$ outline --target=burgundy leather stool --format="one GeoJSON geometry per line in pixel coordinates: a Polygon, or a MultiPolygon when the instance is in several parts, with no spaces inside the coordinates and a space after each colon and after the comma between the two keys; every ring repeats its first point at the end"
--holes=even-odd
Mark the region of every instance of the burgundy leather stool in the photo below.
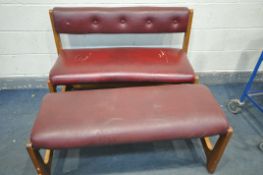
{"type": "Polygon", "coordinates": [[[49,75],[49,86],[50,92],[56,92],[56,87],[61,85],[70,87],[75,85],[92,84],[123,83],[142,83],[194,83],[196,79],[195,74],[189,62],[186,54],[188,49],[192,20],[193,11],[187,8],[177,7],[129,7],[107,8],[90,7],[80,8],[69,8],[63,7],[50,10],[50,17],[58,54],[58,58],[49,75]],[[124,33],[142,34],[153,33],[184,33],[184,39],[182,44],[182,48],[177,49],[173,48],[145,48],[141,47],[115,48],[63,49],[60,34],[122,34],[124,33]]]}
{"type": "Polygon", "coordinates": [[[200,138],[202,143],[207,160],[207,168],[210,173],[214,172],[219,161],[230,138],[232,133],[232,129],[220,107],[207,87],[196,84],[183,84],[181,85],[164,85],[144,87],[134,87],[110,89],[101,89],[89,91],[77,91],[54,93],[47,94],[44,98],[37,117],[35,121],[27,148],[29,154],[33,162],[38,174],[49,175],[51,171],[51,163],[53,150],[59,149],[76,148],[94,146],[156,141],[182,139],[200,138]],[[220,135],[214,146],[210,141],[209,136],[220,135]],[[47,149],[44,159],[39,153],[40,149],[47,149]]]}

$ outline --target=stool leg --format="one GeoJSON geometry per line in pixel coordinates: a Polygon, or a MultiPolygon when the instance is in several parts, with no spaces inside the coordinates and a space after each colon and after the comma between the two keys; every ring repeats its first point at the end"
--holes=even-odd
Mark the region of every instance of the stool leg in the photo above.
{"type": "Polygon", "coordinates": [[[48,167],[49,171],[51,171],[51,167],[53,155],[53,150],[49,149],[47,149],[45,153],[44,160],[44,164],[48,167]]]}
{"type": "Polygon", "coordinates": [[[45,155],[45,157],[44,161],[38,149],[33,148],[31,143],[28,143],[26,147],[29,155],[34,165],[38,175],[50,175],[51,173],[51,164],[53,152],[52,150],[48,150],[45,155]]]}
{"type": "Polygon", "coordinates": [[[227,132],[228,133],[222,134],[220,135],[215,145],[213,147],[213,145],[208,137],[201,138],[201,140],[203,147],[207,160],[207,166],[208,172],[213,173],[215,170],[224,152],[225,148],[228,143],[230,138],[231,138],[233,131],[234,130],[230,127],[227,132]]]}
{"type": "Polygon", "coordinates": [[[56,87],[56,86],[52,84],[50,80],[48,80],[48,87],[50,92],[57,92],[56,87]]]}

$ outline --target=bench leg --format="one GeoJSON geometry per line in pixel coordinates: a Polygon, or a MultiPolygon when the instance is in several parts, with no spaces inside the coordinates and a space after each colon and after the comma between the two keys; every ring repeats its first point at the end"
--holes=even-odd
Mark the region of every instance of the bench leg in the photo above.
{"type": "Polygon", "coordinates": [[[51,165],[53,153],[53,150],[46,150],[45,156],[44,159],[42,157],[38,149],[33,148],[31,143],[28,143],[27,146],[27,150],[30,157],[34,165],[38,175],[50,175],[51,173],[51,165]]]}
{"type": "Polygon", "coordinates": [[[52,84],[50,80],[48,80],[48,87],[50,92],[57,92],[56,87],[56,86],[52,84]]]}
{"type": "Polygon", "coordinates": [[[70,90],[68,90],[69,87],[65,85],[63,86],[62,87],[61,92],[65,92],[70,90]]]}
{"type": "MultiPolygon", "coordinates": [[[[48,80],[48,84],[49,90],[52,94],[53,93],[57,92],[57,88],[55,87],[58,87],[54,85],[49,81],[51,80],[48,80]]],[[[63,85],[61,91],[63,92],[68,91],[69,87],[69,86],[64,85],[64,87],[63,85]]]]}
{"type": "Polygon", "coordinates": [[[220,135],[215,145],[213,147],[213,145],[208,137],[201,138],[202,145],[207,159],[207,166],[208,172],[213,173],[215,170],[224,152],[226,146],[233,132],[233,129],[230,127],[227,132],[228,133],[222,134],[220,135]]]}
{"type": "Polygon", "coordinates": [[[196,75],[195,78],[194,84],[199,84],[200,82],[199,76],[196,75]]]}

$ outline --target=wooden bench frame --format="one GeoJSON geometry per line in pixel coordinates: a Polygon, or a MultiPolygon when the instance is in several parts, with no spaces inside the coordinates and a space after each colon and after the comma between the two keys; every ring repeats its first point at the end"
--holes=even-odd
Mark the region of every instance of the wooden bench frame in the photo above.
{"type": "MultiPolygon", "coordinates": [[[[186,53],[188,53],[189,43],[191,31],[192,25],[193,13],[193,9],[189,9],[189,17],[188,21],[187,28],[186,32],[184,32],[184,37],[183,41],[182,50],[186,53]]],[[[55,28],[54,16],[53,15],[53,10],[49,10],[49,14],[52,28],[54,38],[57,52],[58,56],[63,48],[61,40],[60,33],[57,32],[55,28]]],[[[110,83],[107,85],[96,84],[84,85],[72,85],[75,87],[79,88],[81,87],[85,89],[89,88],[100,87],[108,87],[124,85],[129,85],[131,84],[117,83],[110,83]]],[[[48,87],[50,92],[57,92],[57,86],[52,84],[50,80],[48,80],[48,87]]],[[[196,81],[198,81],[198,77],[195,77],[196,81]]]]}
{"type": "MultiPolygon", "coordinates": [[[[220,134],[218,139],[215,144],[214,146],[208,137],[205,137],[200,139],[204,150],[207,162],[206,165],[209,173],[213,173],[215,170],[223,154],[227,144],[229,141],[234,130],[230,127],[225,134],[220,134]]],[[[38,174],[39,175],[50,175],[51,173],[51,165],[52,161],[53,153],[54,150],[48,149],[45,152],[44,158],[42,157],[40,153],[40,149],[34,148],[30,142],[29,142],[26,147],[29,155],[33,163],[38,174]]]]}

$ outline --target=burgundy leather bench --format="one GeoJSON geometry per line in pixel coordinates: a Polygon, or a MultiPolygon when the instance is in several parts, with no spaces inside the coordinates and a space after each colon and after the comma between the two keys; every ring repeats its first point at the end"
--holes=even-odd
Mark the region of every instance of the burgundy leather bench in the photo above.
{"type": "Polygon", "coordinates": [[[189,62],[186,54],[188,49],[192,20],[193,11],[187,8],[177,7],[136,7],[100,8],[96,7],[74,8],[61,7],[50,10],[50,16],[55,40],[58,54],[58,58],[50,72],[49,77],[49,88],[51,92],[56,92],[56,87],[61,85],[66,86],[70,86],[82,84],[89,84],[118,83],[144,82],[153,83],[191,83],[195,82],[196,76],[189,62]],[[133,47],[123,48],[119,47],[115,48],[97,48],[75,49],[64,49],[61,41],[60,34],[123,34],[125,33],[142,34],[155,33],[159,34],[164,33],[184,33],[184,39],[182,44],[182,48],[157,48],[133,47]]]}
{"type": "Polygon", "coordinates": [[[76,148],[93,146],[156,141],[182,139],[200,138],[207,158],[207,168],[209,172],[213,173],[232,134],[232,130],[223,112],[211,93],[205,86],[196,84],[182,84],[180,85],[164,85],[144,87],[131,87],[111,89],[102,89],[86,91],[76,91],[55,93],[47,94],[44,98],[37,117],[35,121],[27,148],[29,154],[39,175],[50,175],[53,150],[59,149],[76,148]],[[220,135],[214,147],[210,141],[209,136],[220,135]],[[39,154],[40,149],[47,149],[46,153],[44,158],[39,154]]]}

